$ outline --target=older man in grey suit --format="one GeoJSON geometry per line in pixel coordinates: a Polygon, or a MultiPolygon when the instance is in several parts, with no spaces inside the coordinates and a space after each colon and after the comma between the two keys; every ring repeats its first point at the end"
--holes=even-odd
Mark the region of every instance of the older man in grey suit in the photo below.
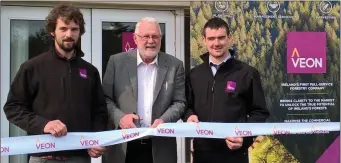
{"type": "MultiPolygon", "coordinates": [[[[161,40],[161,32],[159,24],[152,18],[144,18],[136,24],[134,36],[134,40],[137,46],[136,50],[122,53],[111,56],[109,60],[103,82],[103,87],[107,101],[107,105],[110,115],[112,127],[116,129],[123,129],[139,127],[157,127],[160,123],[177,122],[180,118],[184,111],[186,103],[185,99],[184,70],[182,61],[166,53],[160,52],[161,40]]],[[[177,158],[176,137],[148,137],[109,147],[104,157],[103,161],[107,163],[137,163],[141,162],[152,163],[177,163],[177,158]]]]}

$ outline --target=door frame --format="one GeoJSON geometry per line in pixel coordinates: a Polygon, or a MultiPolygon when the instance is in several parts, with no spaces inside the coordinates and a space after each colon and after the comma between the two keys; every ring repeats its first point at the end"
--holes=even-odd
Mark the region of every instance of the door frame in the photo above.
{"type": "MultiPolygon", "coordinates": [[[[45,20],[45,18],[53,7],[37,7],[15,6],[1,6],[1,53],[0,60],[1,79],[0,83],[1,87],[0,88],[1,92],[0,96],[1,100],[1,108],[3,108],[6,101],[11,81],[10,80],[10,62],[11,64],[10,55],[10,26],[11,20],[15,19],[24,20],[45,20]]],[[[85,54],[84,59],[91,63],[91,9],[81,9],[85,22],[86,22],[85,27],[86,32],[82,37],[81,45],[82,49],[85,54]]],[[[6,117],[2,109],[1,110],[1,137],[9,137],[9,122],[6,117]]],[[[1,163],[9,163],[9,157],[7,156],[1,156],[1,163]]]]}

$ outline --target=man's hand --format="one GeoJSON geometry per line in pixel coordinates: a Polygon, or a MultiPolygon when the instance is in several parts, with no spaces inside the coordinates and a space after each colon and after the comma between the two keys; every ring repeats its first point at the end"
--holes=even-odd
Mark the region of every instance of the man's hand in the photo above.
{"type": "Polygon", "coordinates": [[[88,153],[90,157],[94,158],[98,158],[98,157],[102,156],[106,149],[105,147],[95,147],[88,149],[88,153]]]}
{"type": "Polygon", "coordinates": [[[235,150],[241,148],[243,143],[243,138],[241,137],[227,137],[225,141],[226,141],[227,145],[231,150],[235,150]]]}
{"type": "Polygon", "coordinates": [[[155,128],[160,124],[164,123],[165,122],[161,119],[155,119],[154,123],[151,125],[151,128],[155,128]]]}
{"type": "Polygon", "coordinates": [[[67,133],[67,129],[65,125],[66,124],[64,124],[59,120],[55,120],[48,122],[45,126],[43,131],[45,132],[43,133],[49,133],[56,137],[58,137],[65,136],[67,133]]]}
{"type": "Polygon", "coordinates": [[[133,114],[127,114],[123,116],[120,120],[120,128],[125,129],[132,128],[136,128],[136,127],[133,121],[134,119],[137,120],[140,118],[137,115],[133,114]]]}
{"type": "Polygon", "coordinates": [[[197,116],[195,115],[191,115],[187,120],[187,122],[194,122],[198,123],[199,121],[197,116]]]}

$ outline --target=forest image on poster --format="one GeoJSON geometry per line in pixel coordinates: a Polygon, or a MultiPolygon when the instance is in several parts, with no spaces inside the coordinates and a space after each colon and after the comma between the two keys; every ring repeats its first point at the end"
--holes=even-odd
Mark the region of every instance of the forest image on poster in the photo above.
{"type": "MultiPolygon", "coordinates": [[[[208,1],[206,2],[191,2],[190,14],[191,18],[190,23],[191,68],[203,62],[202,60],[198,57],[207,51],[202,42],[202,29],[207,20],[213,17],[220,17],[227,21],[229,25],[232,38],[232,43],[230,48],[236,50],[236,58],[254,67],[260,72],[268,109],[270,110],[271,116],[267,122],[322,122],[340,122],[340,110],[340,36],[340,2],[336,1],[243,1],[208,1]],[[290,32],[324,32],[326,40],[325,42],[326,56],[326,73],[288,73],[287,68],[287,34],[290,32]],[[324,110],[304,110],[303,106],[295,110],[282,102],[283,99],[295,101],[298,99],[315,100],[316,103],[307,103],[302,105],[316,105],[323,106],[324,110]],[[298,90],[302,87],[288,87],[293,83],[297,83],[300,85],[315,83],[320,86],[319,89],[298,90]],[[320,103],[324,100],[328,100],[328,102],[320,103]]],[[[310,163],[317,162],[338,137],[340,132],[331,132],[324,134],[276,135],[272,136],[259,136],[253,145],[249,148],[250,154],[250,162],[255,163],[310,163]]]]}

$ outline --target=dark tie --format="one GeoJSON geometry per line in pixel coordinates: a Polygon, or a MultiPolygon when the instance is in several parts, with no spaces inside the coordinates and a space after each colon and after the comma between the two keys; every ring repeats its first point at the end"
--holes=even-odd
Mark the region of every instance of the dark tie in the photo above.
{"type": "Polygon", "coordinates": [[[211,62],[210,65],[214,67],[217,71],[220,65],[215,64],[211,62]]]}

